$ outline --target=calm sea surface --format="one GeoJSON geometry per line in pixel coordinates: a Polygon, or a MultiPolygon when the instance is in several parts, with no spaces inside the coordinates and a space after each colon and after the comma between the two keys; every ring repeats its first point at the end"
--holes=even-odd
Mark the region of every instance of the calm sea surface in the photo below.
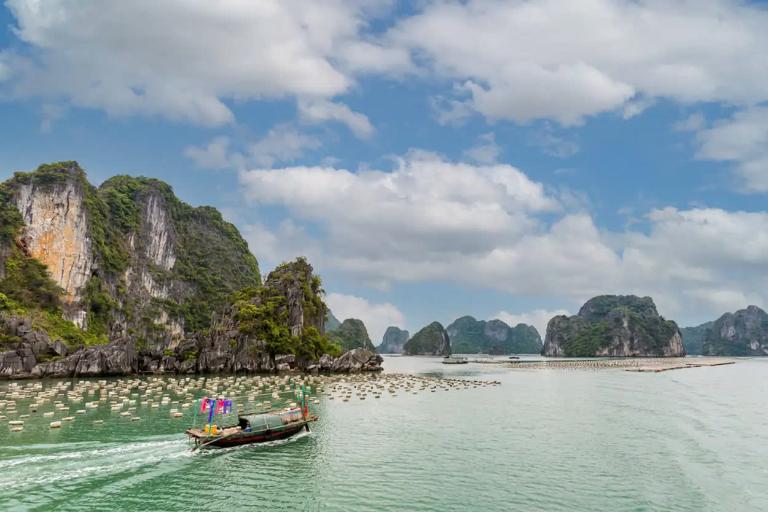
{"type": "MultiPolygon", "coordinates": [[[[0,421],[0,510],[172,510],[487,511],[768,511],[768,360],[747,359],[730,366],[688,369],[655,374],[632,373],[619,370],[511,370],[491,365],[444,366],[437,359],[386,357],[386,372],[500,380],[503,385],[447,392],[441,391],[345,402],[324,400],[315,408],[321,418],[311,433],[271,446],[253,446],[191,454],[182,431],[189,424],[191,413],[180,419],[171,418],[166,408],[137,407],[141,420],[133,423],[103,406],[54,431],[39,412],[26,419],[23,432],[9,432],[8,419],[0,421]],[[93,426],[93,419],[105,419],[103,426],[93,426]]],[[[19,413],[26,412],[23,401],[18,402],[19,413]]]]}

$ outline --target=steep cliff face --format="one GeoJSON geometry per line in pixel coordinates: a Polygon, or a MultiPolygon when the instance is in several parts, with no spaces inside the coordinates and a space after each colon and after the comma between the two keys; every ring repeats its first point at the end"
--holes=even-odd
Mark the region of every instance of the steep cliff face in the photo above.
{"type": "MultiPolygon", "coordinates": [[[[225,307],[232,293],[240,288],[260,285],[258,264],[234,226],[224,221],[215,209],[206,207],[193,208],[178,200],[169,186],[159,180],[117,176],[106,181],[97,189],[89,184],[83,171],[74,161],[41,166],[33,173],[18,173],[1,187],[21,215],[21,221],[13,238],[24,254],[44,264],[54,282],[64,290],[61,307],[64,317],[90,333],[112,338],[129,337],[135,339],[140,347],[173,348],[183,339],[185,332],[202,330],[208,326],[212,313],[225,307]]],[[[9,256],[0,239],[0,265],[6,270],[9,256]]],[[[14,219],[0,217],[7,230],[11,231],[14,219]]]]}
{"type": "Polygon", "coordinates": [[[573,357],[612,356],[623,356],[676,357],[685,355],[681,334],[675,322],[665,320],[658,313],[651,297],[621,296],[606,295],[593,298],[583,305],[577,316],[567,317],[562,315],[552,318],[547,327],[547,332],[542,354],[546,356],[573,357]]]}
{"type": "Polygon", "coordinates": [[[704,342],[707,335],[714,323],[713,321],[709,321],[697,326],[689,327],[684,327],[680,329],[685,349],[688,355],[702,355],[704,342]]]}
{"type": "Polygon", "coordinates": [[[324,336],[326,309],[320,280],[304,257],[277,267],[261,285],[258,264],[236,228],[211,207],[194,208],[178,200],[169,186],[155,179],[115,176],[97,188],[91,186],[76,162],[43,165],[33,173],[18,173],[0,187],[0,376],[15,378],[120,375],[141,372],[174,373],[305,370],[314,371],[366,371],[378,368],[382,358],[364,349],[342,357],[341,348],[324,336]]]}
{"type": "Polygon", "coordinates": [[[521,324],[511,327],[501,320],[479,321],[470,316],[465,316],[456,320],[445,329],[450,337],[453,353],[483,353],[497,355],[520,353],[539,353],[542,348],[542,342],[537,330],[532,326],[521,324]]]}
{"type": "Polygon", "coordinates": [[[25,252],[46,265],[52,278],[65,292],[63,299],[65,317],[81,327],[85,326],[87,311],[82,303],[82,293],[89,278],[94,262],[89,233],[86,209],[84,205],[84,189],[79,170],[73,166],[61,168],[61,177],[57,180],[20,180],[14,191],[12,198],[23,219],[24,225],[18,239],[25,252]]]}
{"type": "Polygon", "coordinates": [[[404,349],[405,344],[409,338],[409,332],[394,326],[390,326],[386,330],[381,343],[376,349],[377,352],[383,354],[402,354],[404,349]]]}
{"type": "Polygon", "coordinates": [[[703,355],[730,356],[768,356],[768,313],[756,306],[752,305],[744,309],[722,315],[707,332],[704,339],[702,351],[703,355]]]}
{"type": "Polygon", "coordinates": [[[330,340],[340,345],[344,351],[358,348],[362,348],[371,351],[375,350],[364,324],[360,319],[346,319],[336,328],[326,332],[330,340]]]}
{"type": "Polygon", "coordinates": [[[450,355],[452,350],[450,338],[443,326],[438,322],[433,322],[420,330],[411,338],[405,344],[403,353],[406,355],[419,355],[446,356],[450,355]]]}

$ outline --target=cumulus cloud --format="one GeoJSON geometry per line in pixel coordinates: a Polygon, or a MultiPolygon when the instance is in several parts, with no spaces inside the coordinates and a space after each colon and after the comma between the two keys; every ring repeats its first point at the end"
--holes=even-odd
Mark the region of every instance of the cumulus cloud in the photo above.
{"type": "Polygon", "coordinates": [[[287,209],[296,223],[314,226],[313,234],[306,242],[322,257],[323,267],[380,286],[389,283],[443,281],[501,290],[515,295],[553,299],[577,306],[593,295],[608,293],[633,293],[653,296],[663,313],[674,318],[682,313],[697,320],[751,303],[766,304],[768,293],[768,212],[736,212],[713,208],[657,209],[644,215],[639,226],[622,231],[599,230],[590,214],[572,210],[546,192],[545,187],[509,165],[476,165],[448,161],[431,153],[413,152],[404,157],[393,171],[363,170],[356,172],[330,167],[293,167],[244,171],[240,176],[246,198],[256,205],[279,205],[287,209]]]}
{"type": "Polygon", "coordinates": [[[242,233],[253,253],[258,255],[259,260],[262,271],[274,268],[282,262],[291,261],[300,256],[308,257],[316,268],[323,265],[322,251],[319,242],[310,237],[302,226],[290,219],[283,219],[273,230],[261,223],[241,223],[241,229],[242,233]]]}
{"type": "Polygon", "coordinates": [[[319,148],[321,144],[319,139],[311,135],[301,132],[289,124],[281,124],[270,129],[263,137],[245,145],[241,150],[234,150],[234,145],[229,137],[223,136],[216,137],[203,146],[189,145],[184,150],[184,155],[193,161],[197,167],[204,169],[243,169],[250,165],[270,167],[279,162],[288,163],[302,157],[308,151],[319,148]]]}
{"type": "Polygon", "coordinates": [[[691,128],[697,131],[696,140],[699,146],[697,156],[703,159],[732,162],[745,190],[749,192],[768,192],[768,107],[755,107],[737,112],[728,119],[720,121],[709,127],[705,127],[703,122],[691,128]]]}
{"type": "Polygon", "coordinates": [[[552,317],[559,315],[569,315],[570,313],[564,309],[549,310],[541,309],[536,309],[531,311],[520,313],[512,313],[505,311],[500,311],[494,315],[494,318],[500,319],[512,327],[520,323],[534,326],[539,333],[543,341],[545,337],[547,324],[552,317]]]}
{"type": "Polygon", "coordinates": [[[249,145],[248,154],[252,162],[260,166],[271,166],[277,162],[291,162],[301,157],[308,150],[320,148],[321,144],[317,138],[303,133],[289,125],[278,125],[270,130],[264,137],[249,145]]]}
{"type": "Polygon", "coordinates": [[[405,328],[405,316],[397,307],[390,303],[372,303],[365,299],[357,296],[337,293],[330,293],[325,298],[328,305],[338,319],[356,318],[362,320],[374,345],[378,345],[381,341],[386,328],[393,325],[405,328]]]}
{"type": "Polygon", "coordinates": [[[357,137],[361,139],[366,139],[373,135],[374,129],[366,115],[353,111],[346,105],[325,100],[301,100],[299,103],[299,113],[302,120],[311,123],[319,123],[329,121],[336,121],[346,125],[353,133],[357,137]]]}
{"type": "Polygon", "coordinates": [[[204,169],[228,169],[237,166],[237,161],[243,156],[233,154],[230,148],[231,142],[229,138],[224,136],[213,138],[206,146],[197,146],[191,145],[186,147],[184,151],[184,155],[195,163],[197,167],[204,169]]]}
{"type": "Polygon", "coordinates": [[[403,20],[387,34],[393,44],[410,49],[418,60],[439,76],[455,80],[461,92],[468,92],[470,97],[451,104],[450,112],[466,113],[458,106],[462,103],[490,119],[509,119],[523,123],[540,118],[553,119],[565,125],[581,124],[586,116],[615,110],[627,118],[637,114],[659,97],[686,103],[709,101],[748,105],[768,100],[768,54],[754,51],[768,46],[768,12],[760,6],[734,0],[688,1],[679,2],[612,0],[565,2],[554,0],[521,1],[473,0],[425,3],[422,11],[403,20]]]}
{"type": "Polygon", "coordinates": [[[356,2],[349,0],[269,0],[258,2],[226,0],[218,2],[174,0],[159,2],[147,0],[106,3],[93,0],[53,0],[45,3],[31,0],[7,0],[7,5],[17,20],[17,36],[32,49],[18,64],[19,77],[14,86],[17,95],[66,97],[75,105],[102,109],[114,115],[155,115],[207,125],[222,125],[235,118],[226,100],[253,100],[286,97],[329,98],[346,92],[353,85],[356,66],[363,72],[372,70],[370,59],[394,68],[407,62],[407,51],[383,48],[361,36],[378,1],[356,2]]]}

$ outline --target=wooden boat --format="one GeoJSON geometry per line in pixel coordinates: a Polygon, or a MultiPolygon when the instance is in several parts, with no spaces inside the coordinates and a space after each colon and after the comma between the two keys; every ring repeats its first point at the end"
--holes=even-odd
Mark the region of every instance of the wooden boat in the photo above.
{"type": "Polygon", "coordinates": [[[269,412],[257,414],[243,415],[238,417],[238,424],[219,429],[197,428],[188,429],[185,433],[194,444],[193,451],[200,448],[215,447],[228,447],[286,439],[295,435],[305,429],[309,432],[309,424],[319,419],[316,415],[308,414],[300,409],[296,408],[281,412],[269,412]]]}
{"type": "Polygon", "coordinates": [[[192,428],[185,430],[186,434],[193,445],[192,450],[211,447],[228,447],[286,439],[295,435],[305,429],[309,432],[309,424],[318,420],[317,416],[310,413],[306,388],[302,385],[300,389],[295,388],[284,392],[282,398],[278,392],[249,396],[250,401],[258,396],[263,397],[269,396],[269,400],[256,403],[257,411],[240,413],[236,411],[234,399],[214,398],[205,397],[195,402],[200,406],[200,412],[208,414],[203,428],[196,428],[197,408],[192,428]],[[275,399],[284,404],[276,407],[272,404],[275,399]],[[290,401],[298,398],[299,404],[290,401]],[[228,426],[219,427],[223,424],[228,426]]]}
{"type": "Polygon", "coordinates": [[[447,356],[443,358],[442,363],[445,364],[467,364],[468,362],[467,358],[461,357],[447,356]]]}

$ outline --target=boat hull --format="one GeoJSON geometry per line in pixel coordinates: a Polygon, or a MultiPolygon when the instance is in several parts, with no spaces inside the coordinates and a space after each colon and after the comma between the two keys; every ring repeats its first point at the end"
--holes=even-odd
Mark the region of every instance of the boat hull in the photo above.
{"type": "Polygon", "coordinates": [[[229,447],[250,444],[261,443],[285,439],[289,438],[297,434],[306,427],[305,423],[298,426],[293,426],[275,431],[259,432],[250,433],[246,432],[240,435],[221,439],[212,443],[207,446],[216,447],[229,447]]]}
{"type": "Polygon", "coordinates": [[[316,421],[317,417],[313,416],[306,420],[272,429],[261,430],[250,432],[242,431],[232,435],[225,435],[218,438],[209,435],[198,429],[190,429],[185,432],[195,444],[194,449],[214,447],[222,448],[242,445],[263,443],[290,438],[305,429],[309,432],[309,423],[316,421]]]}

